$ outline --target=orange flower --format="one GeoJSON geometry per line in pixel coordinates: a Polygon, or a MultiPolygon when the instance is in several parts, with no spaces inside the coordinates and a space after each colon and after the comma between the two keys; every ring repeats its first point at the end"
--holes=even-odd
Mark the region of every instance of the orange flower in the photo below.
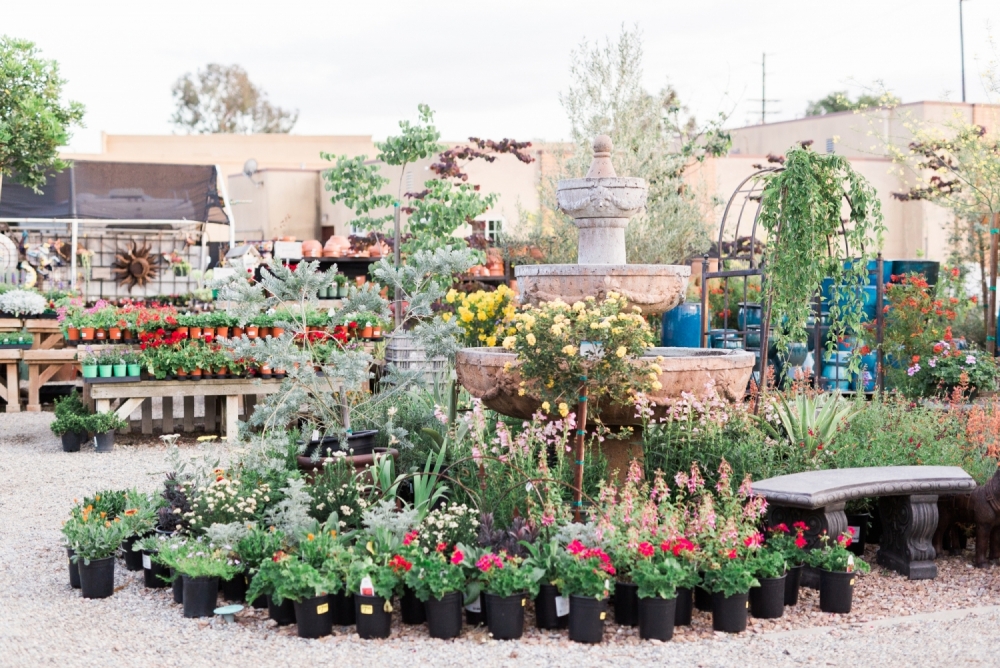
{"type": "Polygon", "coordinates": [[[137,513],[137,509],[128,509],[124,511],[124,515],[127,516],[132,516],[136,514],[137,513]]]}
{"type": "Polygon", "coordinates": [[[912,357],[912,361],[914,364],[919,362],[920,361],[920,357],[919,355],[915,355],[912,357]]]}
{"type": "Polygon", "coordinates": [[[315,538],[314,534],[310,533],[308,533],[307,536],[307,540],[309,541],[313,541],[315,538]]]}

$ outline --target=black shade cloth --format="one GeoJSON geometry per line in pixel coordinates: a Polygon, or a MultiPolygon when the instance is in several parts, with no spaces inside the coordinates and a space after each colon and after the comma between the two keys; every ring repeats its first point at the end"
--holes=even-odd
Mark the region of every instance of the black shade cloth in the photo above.
{"type": "Polygon", "coordinates": [[[0,218],[77,218],[119,220],[187,220],[229,224],[217,187],[217,174],[215,166],[85,161],[74,161],[71,167],[58,174],[51,174],[40,195],[8,178],[4,178],[0,195],[0,218]]]}

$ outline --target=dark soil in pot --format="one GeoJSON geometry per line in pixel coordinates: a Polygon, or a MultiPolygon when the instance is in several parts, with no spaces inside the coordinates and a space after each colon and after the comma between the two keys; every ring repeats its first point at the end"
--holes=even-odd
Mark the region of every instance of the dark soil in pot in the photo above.
{"type": "Polygon", "coordinates": [[[363,639],[383,639],[389,637],[391,630],[391,609],[384,598],[377,596],[363,596],[359,594],[354,595],[356,619],[356,626],[359,637],[363,639]]]}
{"type": "Polygon", "coordinates": [[[621,625],[631,626],[635,626],[639,623],[638,614],[638,607],[639,603],[638,592],[638,586],[631,583],[624,583],[616,582],[615,587],[614,610],[615,618],[615,622],[621,625]]]}
{"type": "Polygon", "coordinates": [[[144,575],[144,586],[148,588],[163,588],[170,585],[169,580],[170,572],[168,568],[152,560],[152,553],[143,550],[141,553],[144,575]]]}
{"type": "MultiPolygon", "coordinates": [[[[333,625],[346,626],[356,624],[355,606],[352,594],[339,593],[329,595],[333,625]]],[[[423,604],[418,600],[422,608],[423,604]]]]}
{"type": "Polygon", "coordinates": [[[569,633],[569,639],[576,642],[593,644],[601,642],[603,638],[604,624],[607,614],[607,601],[594,599],[594,597],[570,596],[569,633]]]}
{"type": "Polygon", "coordinates": [[[754,617],[762,619],[779,619],[783,614],[785,595],[785,584],[787,574],[777,578],[758,578],[760,586],[752,588],[749,593],[750,611],[754,617]]]}
{"type": "Polygon", "coordinates": [[[225,600],[240,603],[244,602],[248,584],[248,578],[244,572],[240,572],[230,579],[222,581],[222,593],[225,600]]]}
{"type": "Polygon", "coordinates": [[[406,587],[400,600],[400,607],[402,623],[409,625],[417,625],[425,623],[427,619],[424,602],[420,601],[412,589],[406,587]]]}
{"type": "Polygon", "coordinates": [[[83,559],[78,560],[77,564],[80,578],[81,591],[84,598],[93,599],[111,597],[114,591],[114,576],[115,558],[111,556],[103,559],[91,560],[89,564],[85,563],[83,559]]]}
{"type": "Polygon", "coordinates": [[[185,618],[211,617],[218,603],[219,577],[196,577],[182,576],[183,582],[183,613],[185,618]]]}
{"type": "Polygon", "coordinates": [[[678,606],[676,598],[672,599],[654,598],[640,598],[638,602],[638,619],[639,635],[641,639],[653,639],[663,641],[669,641],[673,637],[675,622],[675,614],[678,606]]]}
{"type": "Polygon", "coordinates": [[[786,573],[785,585],[784,602],[785,606],[796,606],[798,602],[800,579],[803,568],[802,564],[788,569],[786,573]]]}
{"type": "Polygon", "coordinates": [[[297,625],[298,636],[304,638],[318,638],[332,634],[332,616],[327,594],[293,603],[297,625]]]}
{"type": "Polygon", "coordinates": [[[691,625],[693,610],[693,591],[688,588],[678,587],[676,597],[676,608],[674,620],[675,626],[687,626],[691,625]]]}
{"type": "Polygon", "coordinates": [[[70,586],[74,589],[78,589],[81,588],[78,564],[73,562],[72,557],[75,553],[71,548],[67,548],[68,565],[70,586]]]}
{"type": "Polygon", "coordinates": [[[296,623],[295,607],[292,601],[286,599],[279,605],[273,600],[271,596],[267,596],[269,618],[274,621],[280,626],[288,625],[296,623]]]}
{"type": "Polygon", "coordinates": [[[524,615],[527,598],[527,594],[522,592],[508,597],[503,597],[485,593],[484,603],[489,612],[488,617],[488,629],[495,640],[509,640],[522,638],[524,626],[524,615]]]}
{"type": "Polygon", "coordinates": [[[820,570],[820,608],[822,612],[844,614],[849,613],[852,607],[853,591],[856,576],[856,572],[837,572],[820,570]]]}
{"type": "Polygon", "coordinates": [[[438,599],[431,597],[424,602],[428,630],[430,637],[441,639],[451,639],[459,636],[462,626],[463,594],[459,592],[451,592],[438,599]]]}
{"type": "Polygon", "coordinates": [[[714,630],[730,633],[739,633],[746,630],[749,604],[748,599],[748,593],[739,593],[728,597],[720,592],[712,593],[712,622],[714,630]]]}
{"type": "Polygon", "coordinates": [[[550,584],[542,584],[535,599],[536,628],[545,630],[550,629],[566,628],[568,624],[568,614],[558,616],[556,599],[559,595],[558,587],[550,584]]]}

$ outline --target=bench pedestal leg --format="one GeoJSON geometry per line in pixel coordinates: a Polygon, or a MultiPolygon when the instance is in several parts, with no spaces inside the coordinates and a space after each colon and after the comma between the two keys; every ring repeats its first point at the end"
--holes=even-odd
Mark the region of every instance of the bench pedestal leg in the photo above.
{"type": "Polygon", "coordinates": [[[225,439],[231,443],[236,443],[238,432],[239,395],[226,396],[225,411],[225,439]]]}
{"type": "Polygon", "coordinates": [[[878,563],[907,576],[911,580],[936,578],[937,568],[934,559],[936,554],[931,541],[938,522],[937,494],[879,497],[879,510],[883,527],[882,537],[877,555],[878,563]]]}

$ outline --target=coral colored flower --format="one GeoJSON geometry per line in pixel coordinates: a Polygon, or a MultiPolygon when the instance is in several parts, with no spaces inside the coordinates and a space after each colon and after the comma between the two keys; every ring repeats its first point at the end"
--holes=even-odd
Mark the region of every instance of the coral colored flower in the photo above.
{"type": "Polygon", "coordinates": [[[400,555],[395,555],[390,560],[388,564],[394,571],[399,572],[401,571],[406,572],[410,571],[413,564],[400,555]]]}
{"type": "Polygon", "coordinates": [[[734,548],[728,552],[727,557],[730,559],[735,559],[737,556],[737,550],[734,548]]]}
{"type": "Polygon", "coordinates": [[[127,516],[132,516],[136,514],[137,513],[137,509],[128,509],[124,511],[124,515],[127,516]]]}

